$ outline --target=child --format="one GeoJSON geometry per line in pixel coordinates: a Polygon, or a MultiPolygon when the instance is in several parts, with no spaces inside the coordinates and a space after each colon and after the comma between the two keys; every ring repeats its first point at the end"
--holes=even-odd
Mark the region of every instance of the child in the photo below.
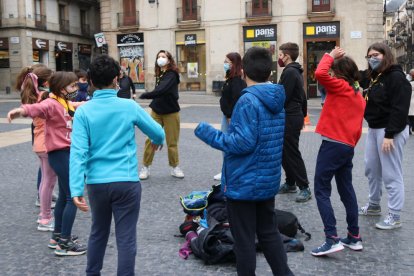
{"type": "Polygon", "coordinates": [[[118,275],[134,275],[135,259],[137,247],[136,242],[137,226],[141,195],[141,185],[138,178],[135,133],[135,125],[139,128],[151,139],[154,151],[164,143],[164,132],[161,126],[157,123],[135,102],[117,97],[116,85],[120,68],[116,61],[104,54],[95,58],[90,67],[90,75],[92,83],[97,89],[92,100],[77,110],[74,120],[73,135],[70,158],[70,190],[75,204],[81,211],[88,211],[88,206],[84,198],[84,185],[86,181],[92,215],[92,226],[88,246],[87,267],[86,271],[87,275],[100,275],[110,230],[112,215],[114,216],[118,251],[118,275]]]}
{"type": "Polygon", "coordinates": [[[271,268],[274,275],[293,275],[287,263],[287,258],[277,226],[277,219],[274,212],[275,202],[275,196],[279,189],[281,174],[282,152],[285,114],[283,109],[285,97],[283,86],[267,82],[272,71],[272,54],[265,48],[253,47],[246,52],[243,59],[243,66],[247,87],[241,92],[241,96],[236,104],[227,134],[215,129],[207,123],[200,123],[195,131],[195,135],[206,143],[215,148],[225,152],[224,162],[222,172],[222,187],[227,199],[227,206],[231,231],[235,241],[235,253],[237,261],[237,274],[242,275],[255,275],[256,261],[255,235],[271,268]]]}
{"type": "Polygon", "coordinates": [[[45,119],[45,145],[50,165],[58,177],[59,190],[59,194],[54,213],[55,217],[55,227],[48,247],[55,249],[55,254],[60,256],[75,255],[80,255],[86,253],[86,247],[75,241],[71,234],[72,228],[75,218],[77,209],[70,196],[69,185],[69,151],[71,142],[72,120],[74,113],[74,108],[70,105],[69,100],[73,99],[76,95],[77,87],[76,83],[78,79],[73,72],[57,72],[50,78],[49,85],[50,89],[49,98],[39,103],[27,105],[23,105],[10,111],[8,115],[9,122],[15,118],[20,116],[39,117],[45,119]]]}
{"type": "Polygon", "coordinates": [[[357,66],[351,58],[346,57],[343,49],[336,47],[330,53],[324,55],[317,68],[315,76],[319,83],[325,87],[327,95],[316,130],[322,137],[322,143],[318,153],[315,174],[315,195],[319,211],[323,222],[326,239],[325,243],[310,253],[315,256],[320,256],[343,250],[345,246],[353,250],[363,250],[362,241],[359,234],[358,219],[358,209],[356,197],[352,182],[352,161],[354,154],[354,149],[362,133],[362,124],[365,102],[359,90],[358,78],[359,74],[357,66]],[[346,219],[348,226],[348,236],[343,239],[338,239],[334,212],[330,201],[331,189],[331,180],[335,176],[338,192],[346,210],[346,219]],[[332,68],[333,78],[327,72],[332,68]]]}
{"type": "MultiPolygon", "coordinates": [[[[45,132],[44,128],[45,120],[36,116],[33,120],[33,151],[38,155],[40,162],[41,176],[41,182],[39,186],[40,212],[38,219],[38,225],[37,229],[40,231],[53,231],[54,227],[54,223],[51,210],[53,189],[56,182],[56,175],[49,164],[45,146],[45,132]]],[[[22,104],[32,104],[37,103],[48,97],[48,92],[45,91],[49,80],[52,75],[52,71],[44,65],[37,65],[26,69],[18,76],[17,81],[20,85],[19,89],[21,93],[21,98],[22,104]]]]}
{"type": "Polygon", "coordinates": [[[83,71],[77,71],[76,74],[78,78],[78,84],[77,82],[78,88],[79,88],[75,99],[74,102],[80,102],[89,100],[88,89],[87,73],[83,71]]]}

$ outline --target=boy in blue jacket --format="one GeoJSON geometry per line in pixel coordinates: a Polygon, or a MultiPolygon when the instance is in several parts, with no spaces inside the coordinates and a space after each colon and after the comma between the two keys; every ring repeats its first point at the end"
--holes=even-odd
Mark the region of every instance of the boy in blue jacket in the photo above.
{"type": "Polygon", "coordinates": [[[118,63],[106,54],[96,57],[90,66],[89,71],[91,82],[97,89],[92,99],[77,109],[74,118],[70,156],[70,189],[74,204],[81,210],[86,212],[89,208],[83,195],[86,181],[92,216],[92,225],[88,245],[86,275],[100,275],[111,225],[112,214],[115,222],[116,238],[118,253],[118,275],[134,275],[135,268],[137,223],[140,208],[141,190],[138,174],[138,164],[136,155],[135,126],[151,139],[155,151],[163,144],[165,134],[161,126],[150,117],[148,113],[132,100],[117,98],[116,84],[120,70],[118,63]]]}
{"type": "Polygon", "coordinates": [[[231,229],[235,242],[234,250],[236,257],[238,275],[255,275],[256,259],[255,235],[257,235],[259,244],[271,268],[274,275],[293,275],[287,264],[287,258],[277,226],[277,222],[274,210],[275,198],[280,186],[283,141],[285,117],[284,106],[285,96],[283,86],[268,82],[272,65],[272,55],[267,49],[256,47],[248,49],[243,58],[243,68],[247,87],[241,92],[241,96],[235,107],[227,133],[222,132],[203,122],[199,124],[195,131],[197,137],[214,148],[223,151],[225,155],[223,167],[222,188],[227,199],[227,207],[231,229]]]}

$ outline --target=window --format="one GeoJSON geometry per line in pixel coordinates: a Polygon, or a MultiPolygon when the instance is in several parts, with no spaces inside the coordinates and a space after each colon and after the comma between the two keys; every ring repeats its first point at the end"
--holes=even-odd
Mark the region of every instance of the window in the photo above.
{"type": "Polygon", "coordinates": [[[80,15],[81,33],[84,35],[88,35],[90,34],[90,30],[89,25],[87,19],[87,11],[85,10],[80,10],[80,15]]]}
{"type": "Polygon", "coordinates": [[[69,32],[69,21],[65,18],[67,18],[66,13],[66,6],[64,5],[59,5],[58,10],[59,19],[60,27],[60,31],[63,32],[69,32]]]}
{"type": "Polygon", "coordinates": [[[7,49],[0,49],[0,68],[8,68],[10,67],[9,50],[7,49]]]}
{"type": "Polygon", "coordinates": [[[183,0],[182,2],[183,16],[183,20],[197,20],[197,0],[183,0]]]}
{"type": "Polygon", "coordinates": [[[269,1],[267,0],[253,0],[252,3],[252,15],[267,15],[268,13],[269,5],[269,1]]]}
{"type": "Polygon", "coordinates": [[[317,12],[330,11],[331,10],[330,5],[330,0],[312,0],[312,10],[313,12],[317,12]]]}
{"type": "Polygon", "coordinates": [[[123,0],[123,26],[130,26],[137,25],[136,10],[136,5],[135,0],[123,0]]]}

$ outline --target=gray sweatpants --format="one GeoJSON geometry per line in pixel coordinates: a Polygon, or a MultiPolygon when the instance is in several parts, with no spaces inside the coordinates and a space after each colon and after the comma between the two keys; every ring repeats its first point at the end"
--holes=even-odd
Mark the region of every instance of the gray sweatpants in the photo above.
{"type": "Polygon", "coordinates": [[[381,150],[384,137],[385,129],[375,129],[369,128],[365,147],[365,174],[368,179],[369,185],[369,202],[372,204],[380,204],[382,193],[382,185],[383,181],[388,194],[388,204],[389,212],[393,214],[399,215],[404,203],[404,187],[402,167],[403,152],[403,148],[409,136],[409,131],[407,126],[402,132],[394,136],[394,147],[392,151],[388,153],[386,153],[381,150]]]}

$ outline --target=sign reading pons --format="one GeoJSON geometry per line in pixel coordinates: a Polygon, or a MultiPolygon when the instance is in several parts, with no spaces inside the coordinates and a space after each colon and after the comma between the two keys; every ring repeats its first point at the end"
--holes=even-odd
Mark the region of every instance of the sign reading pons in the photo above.
{"type": "Polygon", "coordinates": [[[321,23],[304,23],[303,28],[303,37],[306,38],[338,38],[340,35],[340,22],[325,22],[321,23]]]}
{"type": "Polygon", "coordinates": [[[187,46],[196,46],[197,42],[197,35],[195,34],[185,34],[185,38],[184,45],[187,46]]]}
{"type": "Polygon", "coordinates": [[[277,37],[277,30],[276,25],[264,25],[260,26],[255,26],[243,27],[243,34],[244,42],[265,41],[276,41],[277,37]]]}
{"type": "Polygon", "coordinates": [[[128,34],[118,34],[117,37],[117,46],[124,46],[143,45],[144,43],[144,34],[142,33],[130,33],[128,34]]]}

